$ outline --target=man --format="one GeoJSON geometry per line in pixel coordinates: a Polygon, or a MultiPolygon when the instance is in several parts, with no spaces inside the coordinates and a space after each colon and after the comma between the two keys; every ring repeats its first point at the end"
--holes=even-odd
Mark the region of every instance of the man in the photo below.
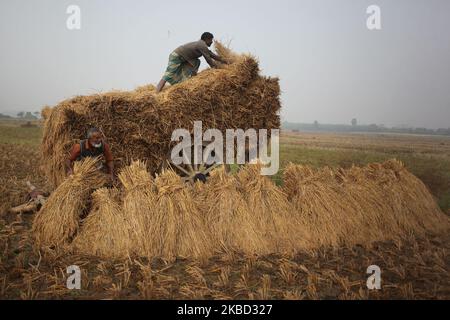
{"type": "MultiPolygon", "coordinates": [[[[110,148],[108,144],[104,142],[102,134],[99,129],[95,128],[90,128],[87,133],[87,139],[80,141],[80,143],[73,146],[69,157],[66,162],[67,170],[69,175],[73,174],[73,166],[75,161],[79,161],[87,157],[96,157],[103,156],[106,163],[106,171],[110,176],[112,181],[114,181],[114,163],[112,154],[110,148]]],[[[102,162],[100,169],[104,169],[102,162]]]]}
{"type": "Polygon", "coordinates": [[[203,56],[209,65],[213,68],[217,67],[216,61],[223,63],[228,63],[226,61],[208,49],[212,45],[214,37],[211,33],[205,31],[202,35],[200,40],[183,45],[177,48],[170,54],[168,66],[163,77],[156,88],[156,92],[160,92],[164,87],[167,81],[172,85],[180,83],[197,74],[200,64],[199,58],[203,56]]]}

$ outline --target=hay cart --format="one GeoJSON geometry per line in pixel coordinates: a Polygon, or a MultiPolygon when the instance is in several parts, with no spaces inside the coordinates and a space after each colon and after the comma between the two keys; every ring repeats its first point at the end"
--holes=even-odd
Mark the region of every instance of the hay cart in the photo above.
{"type": "MultiPolygon", "coordinates": [[[[165,168],[170,167],[181,176],[184,181],[204,180],[219,164],[207,161],[215,154],[208,154],[197,164],[176,164],[171,161],[171,152],[175,144],[171,138],[175,129],[186,129],[193,135],[193,126],[196,121],[202,121],[202,133],[209,129],[218,129],[224,137],[227,129],[241,129],[245,131],[249,129],[278,129],[280,125],[279,113],[280,107],[280,91],[278,79],[260,75],[257,60],[250,55],[237,55],[221,45],[216,43],[216,51],[232,63],[217,69],[207,69],[190,79],[156,94],[154,87],[150,85],[128,92],[111,92],[87,96],[78,96],[62,102],[53,108],[47,108],[42,112],[45,123],[42,143],[43,167],[49,180],[55,188],[65,179],[65,160],[71,147],[83,138],[90,127],[95,126],[101,130],[111,146],[115,160],[115,166],[118,170],[136,160],[144,161],[152,174],[156,174],[165,168]]],[[[209,142],[201,145],[203,152],[209,142]]]]}

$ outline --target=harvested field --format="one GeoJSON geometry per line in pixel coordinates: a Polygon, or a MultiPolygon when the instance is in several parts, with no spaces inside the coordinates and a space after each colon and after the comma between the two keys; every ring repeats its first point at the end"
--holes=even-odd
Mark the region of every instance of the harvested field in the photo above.
{"type": "MultiPolygon", "coordinates": [[[[76,298],[101,299],[219,299],[254,299],[258,298],[283,299],[448,299],[450,284],[449,262],[450,238],[444,234],[438,235],[408,236],[403,239],[377,242],[364,246],[343,244],[335,248],[302,251],[297,254],[277,254],[247,255],[236,249],[236,243],[229,252],[217,253],[205,261],[187,258],[178,258],[174,261],[140,258],[132,260],[121,258],[109,259],[78,253],[59,253],[47,250],[36,252],[33,248],[33,239],[30,234],[34,215],[23,215],[19,216],[8,214],[3,210],[0,220],[0,297],[7,299],[72,299],[76,298]],[[74,263],[83,269],[82,290],[75,293],[67,289],[65,268],[74,263]],[[366,268],[374,263],[382,269],[382,291],[369,291],[366,286],[366,268]]],[[[25,183],[28,179],[41,188],[45,188],[45,178],[39,171],[38,159],[39,153],[37,144],[18,145],[2,144],[1,162],[6,170],[2,170],[1,179],[13,186],[11,193],[2,193],[4,208],[22,203],[19,198],[26,195],[25,183]]],[[[223,178],[211,177],[209,183],[216,185],[211,191],[231,188],[245,202],[247,198],[234,187],[221,182],[223,178]]],[[[430,167],[436,163],[430,160],[429,169],[439,173],[439,167],[430,167]]],[[[357,162],[359,158],[351,158],[356,154],[349,152],[347,160],[357,162]]],[[[117,207],[115,203],[103,202],[103,206],[117,207]]],[[[228,205],[226,199],[218,197],[218,201],[225,201],[220,206],[228,205]]],[[[225,232],[217,241],[228,237],[225,232]]],[[[242,203],[232,208],[237,212],[242,203]]],[[[28,141],[34,141],[36,137],[30,136],[28,141]]],[[[416,158],[407,158],[409,164],[416,158]]],[[[309,153],[314,160],[313,148],[309,153]]],[[[295,156],[283,160],[295,160],[295,156]]],[[[91,216],[95,226],[95,216],[91,216]]],[[[418,169],[413,166],[407,169],[418,169]]],[[[88,224],[85,220],[86,232],[88,224]]]]}
{"type": "MultiPolygon", "coordinates": [[[[217,169],[205,184],[186,184],[172,169],[160,170],[171,148],[170,138],[173,130],[179,128],[193,129],[193,121],[203,120],[203,128],[279,129],[280,91],[277,79],[260,76],[256,58],[237,55],[218,43],[217,50],[232,63],[219,69],[205,70],[192,79],[155,95],[153,86],[142,87],[130,92],[112,92],[84,97],[74,97],[41,112],[45,120],[40,154],[36,140],[26,140],[8,127],[1,158],[4,199],[0,222],[0,297],[28,299],[44,298],[243,299],[309,299],[448,298],[450,283],[448,268],[450,241],[448,234],[450,227],[449,217],[444,213],[447,188],[418,178],[402,162],[388,159],[407,157],[409,150],[389,144],[391,153],[381,150],[378,142],[368,143],[379,159],[365,153],[365,158],[347,157],[343,165],[330,157],[322,157],[320,152],[356,152],[344,141],[336,149],[326,144],[297,144],[295,136],[282,136],[282,172],[272,179],[259,175],[259,165],[246,165],[232,174],[217,169]],[[70,148],[92,126],[99,127],[108,139],[117,160],[118,183],[105,189],[105,176],[95,169],[97,159],[77,163],[73,176],[65,177],[64,161],[70,148]],[[14,214],[6,211],[26,195],[26,179],[53,193],[37,214],[14,214]],[[383,290],[376,292],[366,289],[366,267],[377,264],[383,271],[383,290]],[[81,267],[83,288],[75,293],[66,288],[66,268],[72,264],[81,267]],[[320,165],[310,165],[320,157],[320,165]],[[306,148],[311,153],[298,152],[306,148]]],[[[446,160],[445,151],[430,158],[428,170],[436,172],[446,160]]],[[[29,134],[41,128],[18,127],[17,133],[29,134]]],[[[412,156],[424,157],[424,153],[435,149],[427,143],[422,152],[412,156]]]]}
{"type": "Polygon", "coordinates": [[[387,241],[376,243],[366,248],[358,246],[335,249],[322,249],[295,255],[278,255],[248,256],[235,252],[219,254],[205,262],[181,258],[170,262],[159,259],[109,260],[82,255],[58,255],[52,252],[33,253],[30,238],[24,229],[25,222],[12,225],[1,225],[0,248],[2,255],[0,266],[0,296],[4,299],[301,299],[449,299],[450,274],[447,269],[450,256],[450,239],[448,235],[422,238],[412,237],[402,241],[387,241]],[[82,290],[75,293],[66,288],[66,267],[75,264],[82,268],[82,290]],[[366,267],[374,264],[380,266],[382,273],[382,290],[368,290],[366,286],[366,267]]]}

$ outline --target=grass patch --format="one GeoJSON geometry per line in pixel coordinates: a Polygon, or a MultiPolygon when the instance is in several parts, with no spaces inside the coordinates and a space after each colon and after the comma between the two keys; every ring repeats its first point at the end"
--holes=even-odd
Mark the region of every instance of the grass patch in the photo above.
{"type": "Polygon", "coordinates": [[[41,140],[42,134],[42,127],[28,127],[12,126],[8,126],[0,125],[0,143],[5,144],[18,144],[35,145],[39,145],[41,140]]]}

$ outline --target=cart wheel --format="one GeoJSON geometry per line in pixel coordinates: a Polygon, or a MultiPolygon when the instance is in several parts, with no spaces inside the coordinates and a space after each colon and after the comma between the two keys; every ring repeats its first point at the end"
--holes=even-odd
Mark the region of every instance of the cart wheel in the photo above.
{"type": "MultiPolygon", "coordinates": [[[[226,171],[229,172],[230,170],[230,166],[225,164],[211,163],[207,160],[211,157],[215,157],[213,152],[205,158],[205,154],[200,164],[194,164],[194,148],[192,145],[191,150],[190,164],[185,164],[183,163],[179,165],[172,163],[171,158],[171,150],[168,154],[167,159],[162,165],[162,169],[170,168],[180,176],[184,182],[192,182],[201,181],[205,183],[211,172],[215,169],[224,166],[226,171]]],[[[202,150],[202,156],[204,151],[209,143],[203,141],[202,150]]],[[[183,156],[187,157],[186,156],[187,152],[183,152],[183,156]]]]}

